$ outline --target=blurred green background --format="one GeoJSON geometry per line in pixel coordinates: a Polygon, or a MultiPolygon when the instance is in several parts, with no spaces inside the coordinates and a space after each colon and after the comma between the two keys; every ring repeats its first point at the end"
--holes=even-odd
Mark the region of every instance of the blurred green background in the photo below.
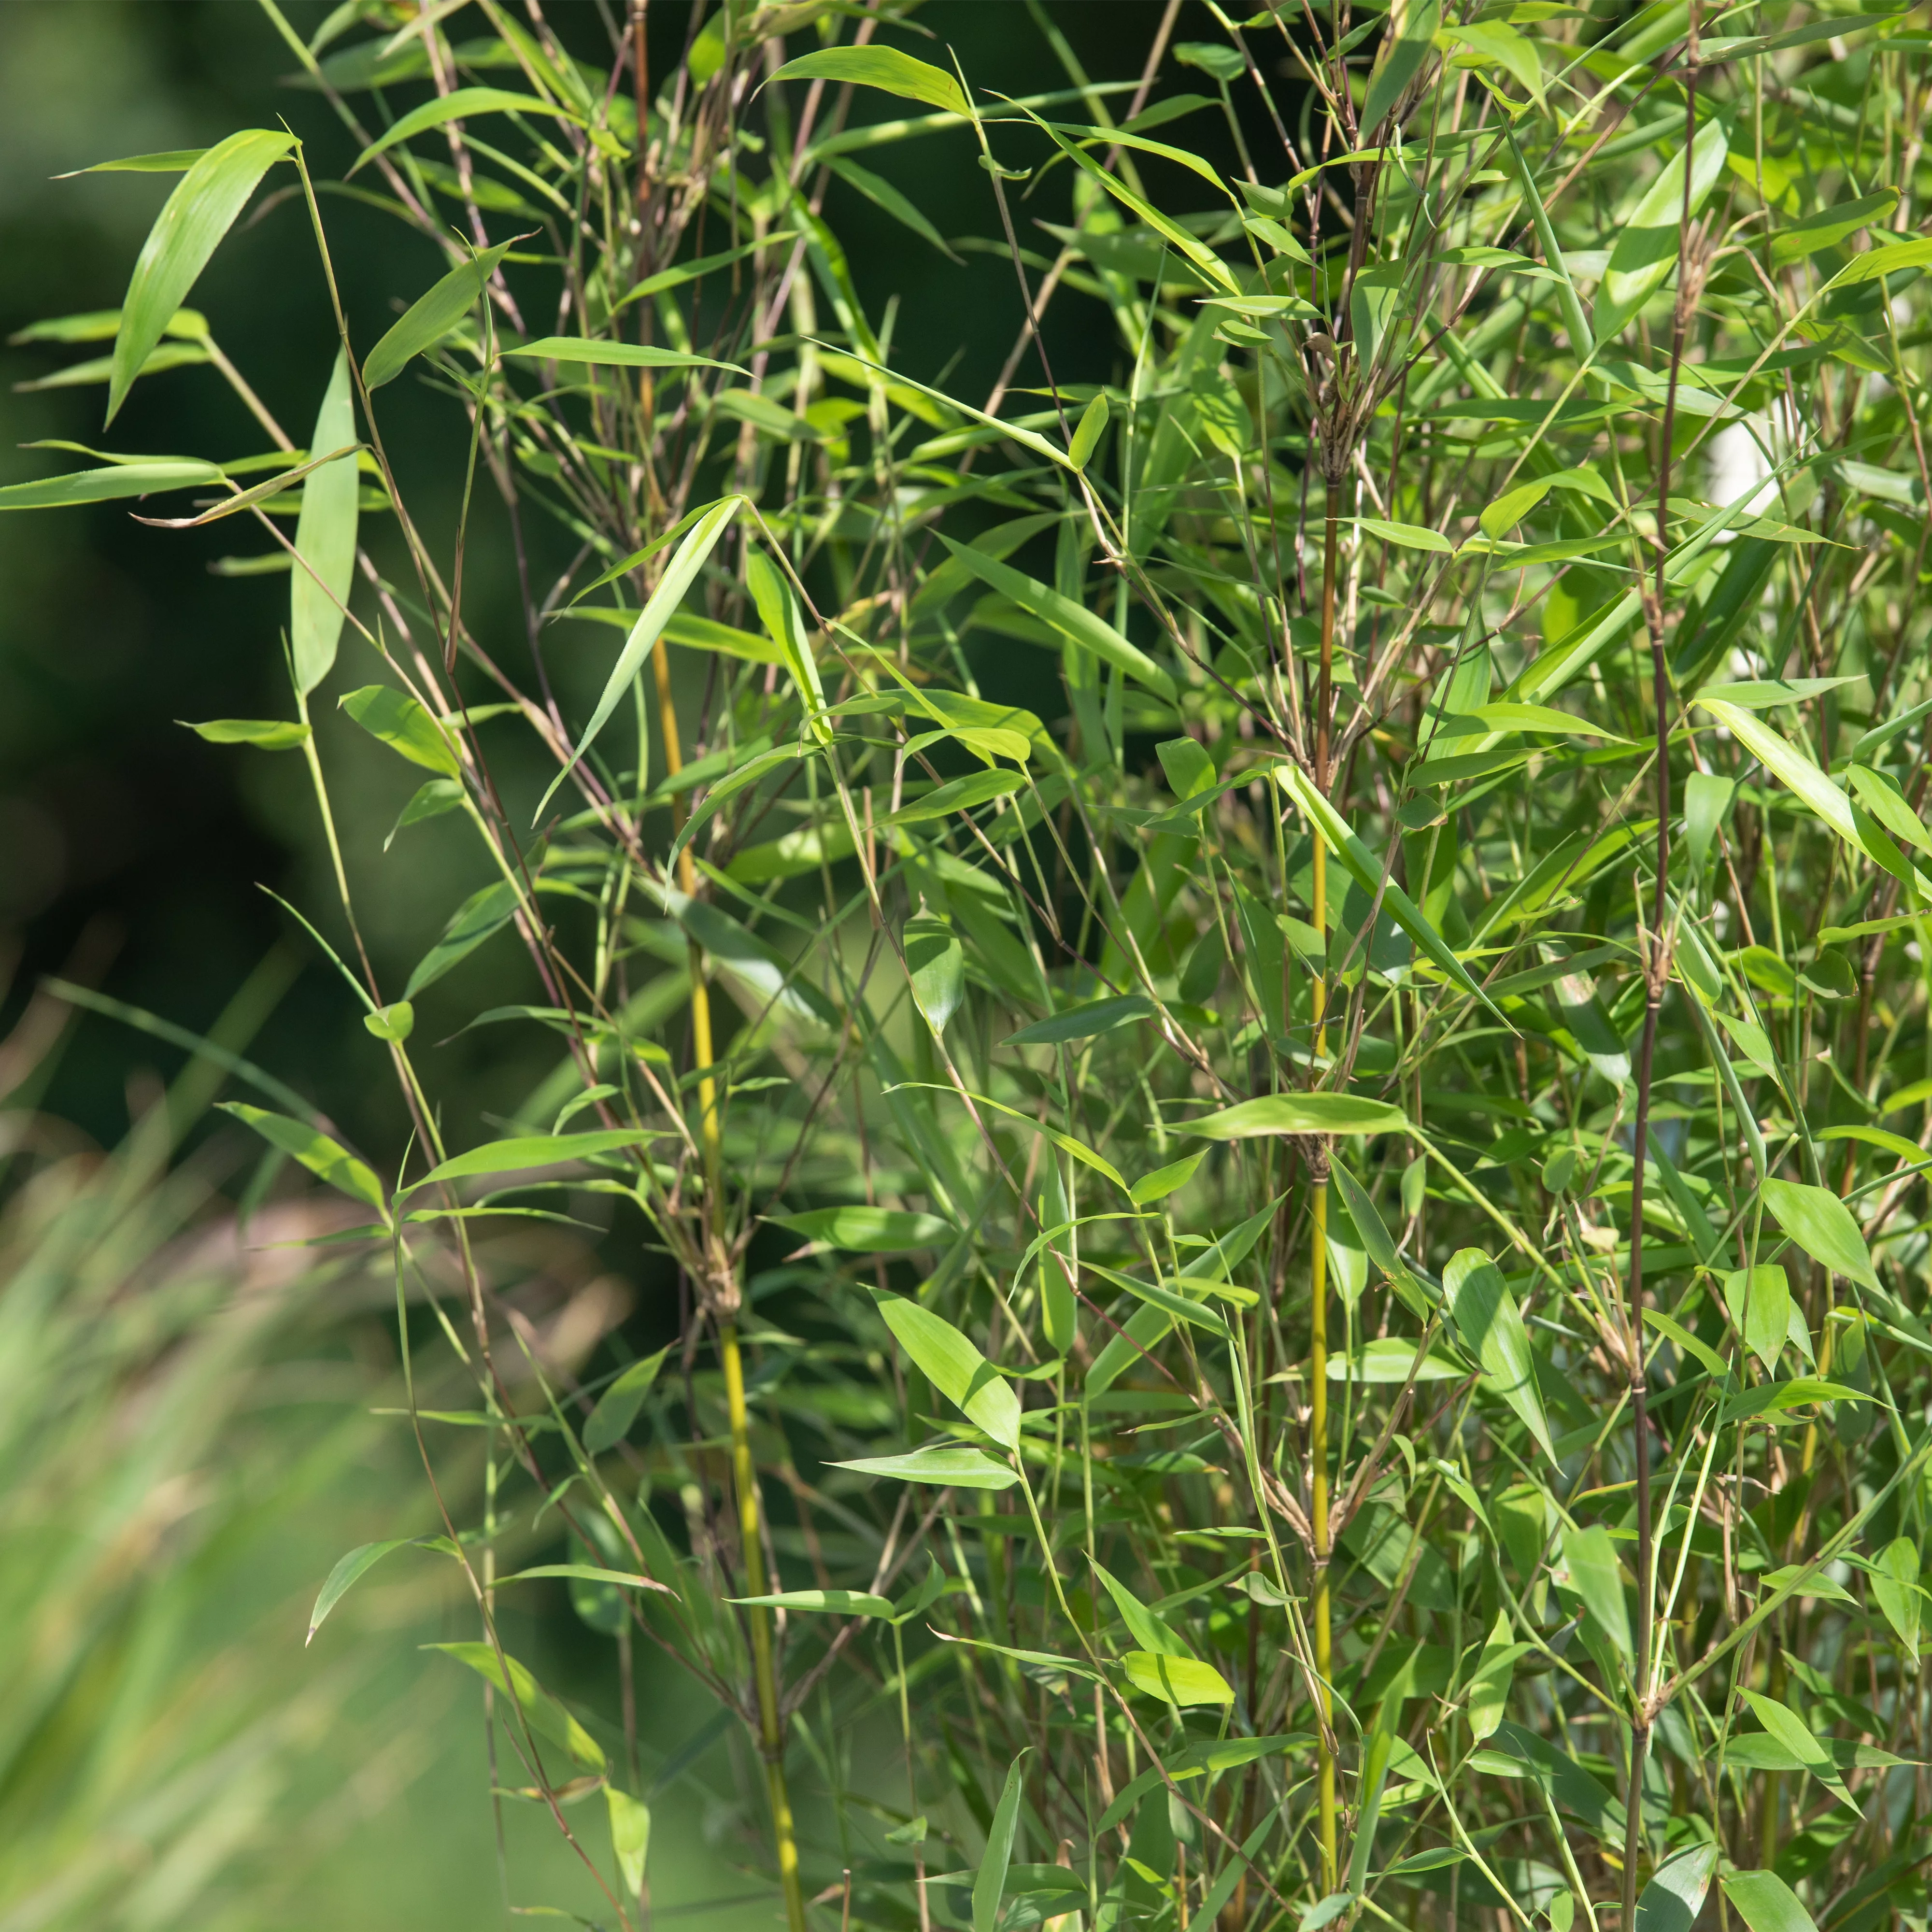
{"type": "MultiPolygon", "coordinates": [[[[357,1543],[438,1527],[408,1434],[394,1417],[396,1363],[383,1284],[288,1243],[329,1225],[285,1178],[272,1205],[238,1234],[229,1214],[256,1152],[206,1106],[217,1090],[179,1052],[94,1016],[68,1024],[34,994],[40,975],[64,972],[199,1033],[259,970],[230,1040],[313,1100],[379,1163],[394,1161],[406,1129],[380,1046],[262,885],[335,928],[326,850],[298,761],[204,743],[175,721],[287,714],[278,644],[287,577],[224,578],[210,566],[262,542],[236,522],[186,535],[152,530],[113,506],[0,518],[0,966],[10,968],[0,1078],[0,1443],[14,1445],[0,1521],[0,1928],[440,1928],[507,1922],[474,1680],[418,1646],[472,1634],[472,1617],[427,1557],[393,1556],[304,1651],[306,1608],[335,1557],[357,1543]]],[[[57,176],[102,159],[202,144],[286,116],[326,178],[353,158],[324,102],[286,81],[292,58],[246,0],[8,0],[0,32],[0,338],[46,316],[116,307],[170,176],[57,176]]],[[[316,707],[367,936],[385,984],[399,982],[482,872],[451,819],[411,830],[416,848],[385,867],[381,844],[412,785],[386,752],[340,720],[332,700],[370,674],[349,638],[316,707]]],[[[838,183],[826,204],[874,316],[897,298],[896,354],[908,372],[977,398],[993,382],[1021,320],[1010,262],[980,249],[957,265],[838,183]]],[[[28,344],[0,350],[0,482],[85,460],[16,446],[49,438],[150,453],[240,456],[266,440],[214,370],[191,367],[145,378],[104,438],[104,387],[47,383],[78,352],[28,344]]],[[[271,410],[303,441],[335,344],[303,211],[285,198],[230,237],[191,298],[271,410]]],[[[1135,79],[1162,9],[1157,0],[931,4],[916,17],[976,82],[1016,95],[1066,84],[1043,16],[1095,80],[1135,79]]],[[[550,1245],[502,1264],[567,1362],[616,1328],[640,1352],[675,1331],[673,1290],[621,1223],[598,1243],[550,1245]]],[[[744,1923],[746,1882],[730,1863],[740,1796],[732,1759],[716,1745],[656,1804],[656,1916],[697,1925],[744,1923]]],[[[364,349],[440,267],[419,238],[367,206],[325,202],[356,340],[364,349]]],[[[457,412],[418,383],[389,392],[386,430],[419,524],[447,547],[465,434],[457,412]]],[[[547,1069],[488,1030],[434,1048],[428,1062],[458,1143],[515,1107],[547,1069]]],[[[610,1708],[611,1648],[574,1621],[561,1586],[542,1586],[506,1615],[512,1646],[557,1687],[610,1708]]],[[[998,232],[989,184],[958,141],[934,138],[895,151],[882,166],[949,238],[998,232]]],[[[592,1896],[536,1807],[502,1807],[513,1896],[592,1910],[592,1896]]],[[[424,1000],[417,1038],[435,1042],[476,1010],[530,997],[520,953],[486,946],[424,1000]]],[[[529,669],[507,544],[472,544],[465,614],[514,675],[529,669]]],[[[1108,328],[1063,293],[1046,334],[1061,381],[1116,380],[1108,328]]],[[[646,1676],[640,1694],[645,1768],[676,1755],[704,1720],[674,1683],[646,1676]]],[[[580,626],[550,660],[567,707],[602,681],[610,634],[580,626]]],[[[605,19],[592,0],[550,0],[546,16],[575,52],[608,64],[605,19]]],[[[688,8],[653,0],[652,68],[668,72],[686,39],[688,8]]],[[[568,554],[533,525],[533,575],[545,584],[568,554]]],[[[1065,176],[1018,219],[1066,219],[1065,176]]],[[[312,32],[326,8],[290,0],[292,23],[312,32]]],[[[1177,38],[1214,32],[1190,0],[1177,38]]],[[[572,1815],[601,1852],[603,1827],[588,1806],[572,1815]]],[[[1190,137],[1212,153],[1220,130],[1199,116],[1190,137]]]]}

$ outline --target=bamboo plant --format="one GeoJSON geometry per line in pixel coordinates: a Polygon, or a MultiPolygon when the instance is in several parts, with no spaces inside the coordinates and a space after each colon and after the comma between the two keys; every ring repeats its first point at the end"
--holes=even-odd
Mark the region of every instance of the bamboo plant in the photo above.
{"type": "MultiPolygon", "coordinates": [[[[1016,98],[964,69],[905,4],[694,8],[680,53],[655,65],[644,0],[572,52],[534,0],[454,8],[351,0],[311,40],[260,1],[311,92],[314,128],[244,130],[196,157],[142,158],[180,173],[113,319],[109,418],[170,330],[203,345],[274,446],[242,459],[98,455],[97,467],[8,487],[9,508],[196,494],[169,521],[246,519],[290,566],[290,720],[218,720],[203,734],[306,758],[331,826],[330,773],[310,727],[325,689],[368,732],[424,770],[393,850],[334,851],[339,903],[292,910],[359,1004],[416,1132],[366,1158],[292,1118],[250,1124],[361,1202],[392,1258],[418,1381],[464,1382],[494,1447],[484,1513],[460,1520],[436,1481],[440,1425],[418,1412],[426,1509],[474,1604],[476,1672],[526,1792],[581,1854],[598,1923],[648,1921],[646,1757],[737,1797],[742,1856],[792,1932],[809,1926],[1726,1928],[1825,1932],[1920,1922],[1931,1804],[1919,1644],[1931,1434],[1924,1174],[1932,1162],[1932,1032],[1927,1026],[1927,33],[1911,12],[1789,5],[1283,7],[1238,20],[1175,0],[1124,79],[1083,70],[1050,4],[1008,10],[1054,52],[1064,85],[1016,98]],[[325,112],[358,152],[351,185],[440,246],[447,268],[383,335],[345,329],[314,426],[282,425],[183,303],[222,235],[263,184],[306,222],[338,320],[352,274],[310,167],[325,112]],[[603,1204],[611,1240],[669,1257],[683,1286],[682,1342],[578,1383],[544,1373],[496,1308],[478,1245],[495,1218],[603,1204]],[[958,393],[952,346],[899,340],[827,207],[856,193],[957,272],[1013,278],[1015,335],[988,394],[958,393]],[[514,1132],[444,1118],[416,1007],[464,1018],[444,975],[484,944],[522,947],[530,1004],[480,1017],[542,1031],[555,1071],[525,1099],[514,1132]],[[409,822],[459,813],[495,878],[400,985],[362,946],[356,908],[412,873],[409,822]],[[504,1647],[505,1594],[566,1579],[579,1613],[619,1648],[622,1697],[567,1705],[504,1647]],[[432,528],[412,514],[384,439],[385,386],[430,385],[464,436],[460,518],[432,528]],[[466,548],[508,544],[526,642],[514,659],[488,646],[465,602],[466,548]],[[728,1714],[728,1760],[652,1734],[652,1672],[680,1672],[728,1714]],[[986,235],[941,236],[902,182],[925,161],[982,176],[986,235]],[[1112,332],[1104,384],[1056,377],[1046,331],[1112,332]],[[504,1526],[542,1516],[562,1560],[506,1576],[504,1526]],[[581,698],[548,668],[562,649],[597,657],[581,698]]],[[[317,1621],[389,1545],[344,1558],[317,1621]]]]}

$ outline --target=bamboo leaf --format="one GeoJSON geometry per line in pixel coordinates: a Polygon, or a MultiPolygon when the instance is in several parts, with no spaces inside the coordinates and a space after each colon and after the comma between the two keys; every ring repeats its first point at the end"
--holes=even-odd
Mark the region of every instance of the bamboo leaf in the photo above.
{"type": "Polygon", "coordinates": [[[898,1295],[874,1294],[875,1305],[902,1348],[931,1383],[997,1442],[1010,1450],[1018,1447],[1020,1404],[1013,1390],[965,1336],[938,1314],[917,1302],[898,1295]]]}
{"type": "Polygon", "coordinates": [[[902,1455],[838,1462],[830,1466],[861,1474],[926,1484],[933,1486],[998,1491],[1012,1487],[1021,1480],[1017,1472],[975,1448],[941,1446],[925,1448],[902,1455]]]}
{"type": "Polygon", "coordinates": [[[1715,1845],[1694,1845],[1672,1852],[1658,1865],[1638,1899],[1634,1920],[1635,1932],[1690,1932],[1703,1906],[1718,1862],[1719,1850],[1715,1845]]]}
{"type": "Polygon", "coordinates": [[[184,459],[160,459],[120,464],[0,486],[0,511],[68,507],[214,484],[224,481],[224,472],[215,464],[184,459]]]}
{"type": "Polygon", "coordinates": [[[1619,225],[1596,302],[1593,320],[1594,335],[1600,343],[1615,336],[1676,268],[1683,223],[1696,214],[1724,171],[1727,146],[1722,125],[1714,117],[1696,125],[1689,170],[1689,194],[1687,205],[1685,155],[1681,146],[1658,174],[1625,221],[1619,225]]]}
{"type": "Polygon", "coordinates": [[[411,1191],[454,1180],[534,1171],[633,1148],[654,1136],[649,1130],[619,1129],[555,1135],[514,1137],[493,1142],[440,1162],[411,1186],[411,1191]]]}
{"type": "Polygon", "coordinates": [[[616,340],[567,337],[546,337],[501,351],[506,357],[604,367],[684,369],[698,368],[722,368],[743,376],[749,373],[738,365],[684,351],[616,340]]]}
{"type": "Polygon", "coordinates": [[[368,686],[345,694],[338,703],[364,730],[411,762],[453,779],[460,776],[460,765],[442,728],[415,698],[388,686],[368,686]]]}
{"type": "Polygon", "coordinates": [[[888,46],[830,47],[788,61],[770,76],[773,82],[791,80],[825,81],[871,87],[969,118],[972,110],[956,79],[946,70],[888,46]]]}
{"type": "Polygon", "coordinates": [[[542,1687],[527,1668],[512,1656],[502,1656],[488,1642],[469,1641],[434,1643],[423,1648],[443,1653],[466,1665],[504,1695],[512,1696],[534,1730],[562,1748],[578,1762],[599,1772],[605,1768],[604,1753],[578,1721],[542,1687]]]}
{"type": "Polygon", "coordinates": [[[604,1786],[612,1845],[627,1892],[634,1896],[641,1891],[645,1880],[651,1826],[651,1814],[647,1805],[607,1781],[604,1786]]]}
{"type": "Polygon", "coordinates": [[[949,1244],[958,1234],[950,1222],[933,1215],[853,1204],[794,1214],[770,1216],[771,1222],[812,1241],[855,1252],[878,1253],[908,1252],[949,1244]]]}
{"type": "Polygon", "coordinates": [[[1570,1584],[1598,1629],[1628,1662],[1634,1654],[1628,1606],[1624,1594],[1622,1568],[1608,1531],[1600,1525],[1584,1529],[1566,1528],[1563,1538],[1564,1561],[1570,1584]]]}
{"type": "Polygon", "coordinates": [[[1924,1598],[1920,1586],[1921,1560],[1918,1546],[1907,1536],[1894,1538],[1871,1564],[1868,1571],[1873,1598],[1898,1637],[1915,1670],[1918,1665],[1918,1643],[1924,1598]]]}
{"type": "Polygon", "coordinates": [[[1022,1750],[1010,1764],[988,1830],[986,1846],[974,1879],[972,1892],[972,1932],[997,1932],[1018,1824],[1024,1760],[1031,1753],[1030,1748],[1022,1750]]]}
{"type": "Polygon", "coordinates": [[[140,251],[123,303],[114,346],[106,421],[111,424],[139,371],[160,340],[205,266],[269,167],[295,148],[295,139],[287,133],[250,129],[234,134],[199,156],[170,194],[140,251]]]}
{"type": "Polygon", "coordinates": [[[1260,1096],[1190,1123],[1184,1132],[1214,1139],[1236,1139],[1268,1134],[1370,1135],[1402,1131],[1408,1122],[1402,1110],[1387,1103],[1352,1095],[1328,1093],[1289,1093],[1260,1096]]]}
{"type": "Polygon", "coordinates": [[[533,818],[540,818],[551,796],[589,751],[655,646],[670,620],[745,499],[735,494],[718,500],[698,518],[674,554],[658,585],[634,623],[591,718],[568,763],[548,787],[533,818]]]}
{"type": "Polygon", "coordinates": [[[320,1130],[285,1115],[236,1102],[218,1102],[222,1111],[245,1123],[272,1145],[290,1155],[329,1186],[376,1210],[387,1222],[388,1207],[386,1195],[374,1172],[339,1143],[320,1130]]]}
{"type": "MultiPolygon", "coordinates": [[[[356,549],[358,478],[354,460],[335,460],[313,470],[304,483],[296,538],[296,562],[291,572],[290,646],[296,689],[304,695],[317,688],[333,666],[350,590],[356,549]]],[[[337,451],[356,446],[354,401],[346,351],[339,350],[317,416],[309,447],[317,451],[337,451]]]]}
{"type": "Polygon", "coordinates": [[[1829,1190],[1773,1178],[1766,1180],[1761,1189],[1765,1204],[1779,1226],[1804,1252],[1832,1271],[1876,1291],[1880,1286],[1862,1233],[1844,1202],[1829,1190]]]}
{"type": "Polygon", "coordinates": [[[1290,793],[1312,827],[1325,838],[1351,876],[1371,896],[1380,892],[1385,910],[1453,984],[1502,1018],[1502,1015],[1472,979],[1436,928],[1352,832],[1346,823],[1297,766],[1283,765],[1276,767],[1276,780],[1290,793]]]}
{"type": "Polygon", "coordinates": [[[592,1456],[605,1454],[626,1437],[669,1352],[668,1346],[627,1366],[604,1392],[584,1425],[582,1436],[584,1450],[592,1456]]]}
{"type": "Polygon", "coordinates": [[[954,559],[987,585],[1083,649],[1170,700],[1175,696],[1175,688],[1170,676],[1111,626],[1078,603],[969,545],[958,544],[941,533],[941,539],[954,559]]]}
{"type": "Polygon", "coordinates": [[[838,1614],[866,1618],[891,1618],[896,1608],[889,1599],[872,1594],[843,1589],[805,1589],[754,1597],[728,1598],[725,1600],[742,1607],[761,1607],[838,1614]]]}
{"type": "Polygon", "coordinates": [[[1133,1688],[1173,1706],[1183,1708],[1233,1704],[1235,1694],[1225,1678],[1210,1665],[1193,1658],[1138,1650],[1126,1652],[1120,1659],[1121,1667],[1133,1688]]]}
{"type": "Polygon", "coordinates": [[[1483,1367],[1486,1383],[1514,1410],[1552,1462],[1557,1460],[1544,1412],[1528,1340],[1515,1299],[1494,1263],[1479,1250],[1466,1248],[1456,1253],[1443,1274],[1448,1310],[1463,1347],[1483,1367]]]}
{"type": "Polygon", "coordinates": [[[265,750],[278,751],[297,748],[310,740],[310,727],[293,721],[269,720],[218,719],[188,725],[206,742],[218,744],[248,744],[265,750]]]}
{"type": "Polygon", "coordinates": [[[500,112],[542,116],[583,125],[577,114],[536,97],[488,86],[459,88],[430,100],[401,116],[376,140],[364,148],[348,172],[351,176],[380,154],[421,133],[458,121],[500,112]]]}
{"type": "Polygon", "coordinates": [[[1813,1919],[1784,1881],[1771,1870],[1733,1871],[1720,1880],[1726,1898],[1743,1919],[1750,1932],[1817,1932],[1813,1919]]]}
{"type": "Polygon", "coordinates": [[[448,272],[426,292],[380,339],[363,362],[364,387],[372,392],[398,377],[416,356],[438,344],[462,321],[481,297],[504,256],[523,236],[485,250],[448,272]]]}
{"type": "Polygon", "coordinates": [[[454,1556],[458,1552],[446,1538],[437,1537],[395,1538],[364,1544],[348,1552],[332,1568],[312,1608],[304,1641],[306,1648],[332,1610],[358,1580],[386,1556],[400,1548],[412,1546],[431,1549],[454,1556]]]}

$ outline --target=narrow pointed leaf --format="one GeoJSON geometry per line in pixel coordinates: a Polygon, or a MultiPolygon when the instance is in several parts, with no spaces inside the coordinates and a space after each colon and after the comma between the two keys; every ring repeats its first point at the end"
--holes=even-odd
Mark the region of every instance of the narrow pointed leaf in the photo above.
{"type": "Polygon", "coordinates": [[[231,135],[197,158],[168,197],[139,255],[123,304],[112,355],[106,421],[111,424],[136,376],[164,334],[209,259],[270,166],[294,148],[294,136],[285,132],[250,129],[231,135]]]}

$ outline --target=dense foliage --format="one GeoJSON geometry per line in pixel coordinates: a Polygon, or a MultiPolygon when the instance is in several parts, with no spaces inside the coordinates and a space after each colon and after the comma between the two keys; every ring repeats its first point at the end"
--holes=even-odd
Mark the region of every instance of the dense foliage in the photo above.
{"type": "MultiPolygon", "coordinates": [[[[306,758],[327,819],[311,694],[346,664],[340,703],[425,778],[381,860],[337,858],[342,975],[387,1050],[417,1133],[399,1174],[374,1168],[308,1119],[232,1110],[361,1203],[395,1267],[414,1419],[474,1637],[443,1647],[490,1685],[501,1790],[552,1814],[597,1874],[611,1920],[649,1915],[640,1732],[662,1782],[689,1761],[651,1736],[653,1671],[689,1674],[737,1721],[746,1864],[767,1873],[793,1928],[840,1924],[1228,1928],[1372,1920],[1862,1931],[1924,1910],[1927,1714],[1920,1674],[1932,1033],[1926,1015],[1926,38],[1905,15],[1654,6],[1203,13],[1136,86],[1095,86],[1062,46],[1067,85],[1013,102],[920,39],[916,13],[729,3],[644,73],[645,16],[613,22],[602,70],[566,54],[540,11],[350,2],[307,44],[262,1],[311,85],[364,146],[352,181],[312,182],[292,134],[239,133],[200,155],[141,158],[181,175],[116,315],[47,326],[54,340],[112,338],[110,418],[172,344],[204,350],[250,401],[274,448],[244,461],[120,456],[0,494],[12,508],[200,490],[182,524],[254,520],[265,568],[292,560],[287,656],[296,716],[213,722],[203,735],[306,758]],[[443,247],[448,272],[379,341],[345,339],[305,448],[245,383],[246,357],[181,306],[213,248],[262,184],[313,227],[331,296],[330,191],[373,198],[443,247]],[[675,1259],[682,1343],[583,1383],[544,1373],[474,1243],[498,1217],[564,1215],[602,1196],[675,1259]],[[1005,380],[978,400],[867,311],[823,208],[833,179],[883,208],[909,246],[974,250],[1024,302],[1005,380]],[[556,1071],[507,1130],[444,1120],[415,1003],[477,946],[520,944],[529,1002],[472,1022],[548,1030],[556,1071]],[[356,895],[445,891],[411,827],[460,814],[496,878],[400,986],[380,984],[356,938],[356,895]],[[504,1648],[499,1594],[566,1578],[580,1616],[616,1642],[622,1701],[574,1708],[504,1648]],[[430,382],[470,434],[453,530],[412,518],[383,437],[383,385],[430,382]],[[985,171],[989,240],[942,237],[878,166],[916,139],[985,171]],[[527,636],[513,657],[465,622],[465,549],[513,547],[527,636]],[[1117,340],[1102,389],[1058,384],[1034,324],[1050,302],[1117,340]],[[574,706],[545,670],[557,627],[606,626],[610,670],[595,706],[574,706]],[[478,1515],[460,1520],[449,1426],[481,1424],[493,1446],[478,1515]],[[567,1530],[562,1560],[505,1574],[535,1526],[567,1530]],[[565,537],[568,568],[543,581],[529,531],[565,537]],[[536,785],[502,748],[526,734],[548,765],[536,785]]],[[[316,1621],[392,1544],[346,1557],[316,1621]]]]}

